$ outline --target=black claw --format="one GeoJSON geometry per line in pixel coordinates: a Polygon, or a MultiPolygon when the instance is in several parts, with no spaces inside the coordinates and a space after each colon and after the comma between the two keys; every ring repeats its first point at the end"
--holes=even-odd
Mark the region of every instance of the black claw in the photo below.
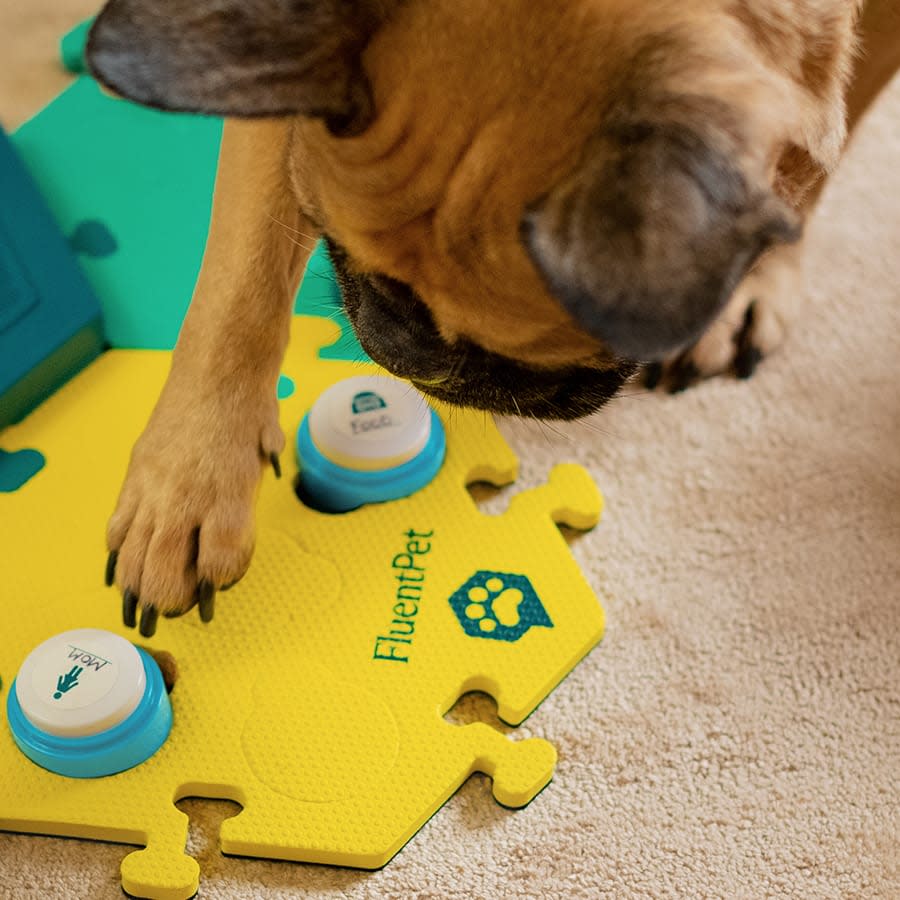
{"type": "Polygon", "coordinates": [[[756,320],[756,299],[747,308],[741,330],[736,339],[737,346],[734,366],[736,376],[740,379],[749,379],[755,372],[763,358],[762,352],[753,342],[753,333],[756,320]]]}
{"type": "Polygon", "coordinates": [[[198,601],[199,613],[201,621],[205,623],[211,622],[214,616],[215,596],[216,591],[214,585],[210,582],[205,580],[200,582],[198,589],[198,601]]]}
{"type": "Polygon", "coordinates": [[[154,607],[145,606],[142,609],[140,621],[140,634],[145,637],[152,637],[156,631],[158,616],[158,610],[154,607]]]}
{"type": "Polygon", "coordinates": [[[124,625],[129,628],[134,628],[136,624],[136,611],[138,603],[138,596],[129,589],[126,589],[123,595],[122,606],[122,615],[124,625]]]}
{"type": "Polygon", "coordinates": [[[643,374],[643,382],[645,387],[649,390],[655,390],[659,385],[662,379],[664,368],[662,362],[654,362],[645,366],[643,374]]]}
{"type": "Polygon", "coordinates": [[[276,478],[280,479],[282,477],[282,473],[280,461],[279,457],[275,452],[271,453],[269,458],[276,478]]]}
{"type": "Polygon", "coordinates": [[[113,550],[109,553],[106,565],[105,574],[105,584],[108,588],[114,583],[115,573],[118,557],[118,551],[113,550]]]}
{"type": "Polygon", "coordinates": [[[738,378],[745,380],[751,378],[761,362],[763,358],[763,353],[758,348],[751,344],[747,344],[738,351],[735,360],[735,373],[738,378]]]}
{"type": "Polygon", "coordinates": [[[236,579],[228,584],[221,587],[219,589],[220,592],[226,592],[230,590],[234,587],[239,583],[240,579],[236,579]]]}
{"type": "Polygon", "coordinates": [[[753,299],[749,304],[745,312],[743,321],[740,332],[737,339],[739,343],[747,338],[748,333],[753,327],[755,323],[757,310],[757,299],[753,299]]]}
{"type": "Polygon", "coordinates": [[[669,390],[671,394],[679,393],[684,391],[697,381],[700,376],[700,372],[694,363],[686,360],[677,362],[673,370],[669,390]]]}

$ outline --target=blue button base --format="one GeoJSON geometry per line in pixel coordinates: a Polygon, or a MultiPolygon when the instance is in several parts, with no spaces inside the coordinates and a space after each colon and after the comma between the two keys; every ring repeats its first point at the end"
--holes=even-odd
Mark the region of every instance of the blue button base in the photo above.
{"type": "Polygon", "coordinates": [[[22,711],[16,695],[15,682],[11,685],[7,699],[7,715],[13,739],[24,754],[35,763],[52,772],[74,778],[88,778],[104,776],[127,770],[149,759],[167,739],[172,727],[172,710],[159,667],[147,652],[137,647],[143,662],[146,680],[144,696],[134,711],[119,725],[95,735],[74,738],[49,735],[32,725],[22,711]]]}
{"type": "Polygon", "coordinates": [[[339,466],[323,456],[313,442],[309,426],[308,415],[304,417],[297,434],[296,449],[300,473],[299,479],[301,492],[313,508],[330,513],[348,512],[366,504],[398,499],[411,495],[431,482],[442,466],[446,451],[446,442],[443,424],[435,411],[431,410],[431,432],[427,443],[416,457],[396,467],[379,471],[359,471],[339,466]]]}

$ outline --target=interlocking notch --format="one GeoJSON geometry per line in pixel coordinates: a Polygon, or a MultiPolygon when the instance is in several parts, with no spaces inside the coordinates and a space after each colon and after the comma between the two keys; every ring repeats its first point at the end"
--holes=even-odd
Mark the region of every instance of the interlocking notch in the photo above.
{"type": "MultiPolygon", "coordinates": [[[[474,480],[506,485],[516,477],[516,458],[483,414],[440,410],[448,430],[448,458],[436,481],[412,497],[334,517],[301,506],[291,489],[293,463],[285,458],[285,479],[266,478],[260,494],[257,554],[247,578],[220,599],[215,620],[204,627],[194,615],[161,624],[151,647],[172,653],[179,665],[171,739],[145,765],[106,779],[74,781],[40,770],[18,752],[6,728],[0,728],[0,829],[118,840],[142,846],[122,861],[123,887],[137,896],[186,899],[199,887],[199,865],[184,852],[189,820],[173,803],[188,795],[234,800],[243,810],[222,824],[220,842],[223,852],[370,868],[383,866],[474,771],[492,776],[494,797],[507,807],[525,806],[550,781],[556,760],[555,748],[541,737],[515,741],[486,724],[452,725],[442,718],[462,693],[481,690],[495,697],[500,719],[515,726],[527,717],[602,635],[603,613],[556,525],[585,529],[596,523],[602,502],[587,473],[573,465],[556,466],[546,484],[515,495],[502,515],[484,515],[465,487],[474,480]],[[463,626],[454,597],[465,587],[464,617],[478,632],[463,626]],[[486,639],[485,620],[515,639],[486,639]]],[[[74,627],[99,627],[122,633],[115,594],[97,587],[102,566],[104,528],[131,449],[166,376],[168,352],[111,350],[7,435],[11,446],[41,446],[53,463],[16,493],[0,495],[0,541],[11,564],[0,586],[0,606],[8,611],[0,658],[0,677],[7,690],[27,652],[48,636],[74,627]]],[[[318,348],[332,341],[337,330],[325,320],[297,316],[284,371],[297,389],[282,401],[282,424],[290,434],[317,395],[335,380],[361,373],[356,364],[318,359],[318,348]]]]}

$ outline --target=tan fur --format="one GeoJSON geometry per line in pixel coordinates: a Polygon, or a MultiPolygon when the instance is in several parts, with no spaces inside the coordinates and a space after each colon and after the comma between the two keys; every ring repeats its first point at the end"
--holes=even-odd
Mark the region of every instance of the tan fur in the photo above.
{"type": "Polygon", "coordinates": [[[189,606],[203,578],[218,586],[228,585],[245,573],[253,551],[253,502],[262,470],[285,446],[278,420],[276,382],[287,341],[293,298],[308,254],[284,232],[303,226],[287,184],[288,122],[228,122],[220,156],[210,236],[198,284],[175,351],[169,377],[147,427],[134,448],[122,492],[108,527],[107,545],[118,552],[116,583],[139,593],[144,603],[165,612],[189,606]]]}
{"type": "Polygon", "coordinates": [[[778,167],[778,191],[796,206],[809,183],[835,164],[845,136],[843,94],[851,56],[854,3],[711,3],[706,1],[642,4],[626,1],[579,4],[579,15],[561,16],[554,0],[532,3],[526,16],[514,0],[505,0],[468,14],[455,3],[411,3],[406,13],[378,36],[366,56],[381,116],[372,130],[350,141],[330,137],[320,122],[299,120],[294,134],[295,184],[299,194],[359,264],[412,285],[428,305],[446,336],[464,335],[497,352],[547,366],[596,353],[596,343],[585,337],[547,292],[517,237],[521,211],[577,161],[587,136],[623,91],[641,91],[642,70],[622,71],[621,62],[633,55],[641,63],[640,47],[649,35],[676,36],[686,49],[678,60],[646,58],[647,66],[661,69],[670,92],[703,94],[721,99],[743,123],[743,167],[769,174],[799,146],[806,155],[801,165],[778,167]],[[584,84],[597,84],[594,108],[584,108],[584,84]],[[496,95],[485,99],[480,86],[485,82],[499,85],[496,95]],[[549,78],[546,58],[554,60],[549,78]]]}
{"type": "MultiPolygon", "coordinates": [[[[119,553],[115,581],[161,611],[188,609],[201,579],[220,587],[243,575],[252,553],[252,504],[261,473],[283,446],[274,394],[296,284],[319,226],[341,241],[358,269],[391,276],[412,286],[426,303],[444,337],[466,336],[490,350],[542,367],[582,360],[603,366],[602,347],[554,300],[519,239],[522,213],[577,164],[597,127],[623,103],[641,104],[645,88],[713,97],[734,115],[704,124],[752,181],[768,185],[799,214],[808,210],[839,158],[848,131],[900,62],[899,0],[873,0],[863,18],[864,38],[850,94],[860,0],[569,0],[532,0],[527,4],[503,0],[468,5],[444,0],[401,4],[367,48],[363,62],[373,87],[377,119],[358,137],[335,138],[318,119],[226,123],[211,232],[203,268],[163,395],[134,454],[108,537],[110,549],[119,553]]],[[[723,368],[725,352],[708,342],[702,349],[723,368]]],[[[675,105],[661,113],[676,122],[686,114],[675,105]]],[[[719,325],[727,343],[734,332],[719,325]]],[[[768,314],[760,328],[774,328],[768,314]]]]}
{"type": "MultiPolygon", "coordinates": [[[[690,366],[698,377],[708,377],[728,370],[734,358],[737,337],[745,327],[747,309],[754,306],[755,320],[744,335],[766,356],[781,346],[790,325],[801,315],[804,284],[804,256],[802,242],[798,246],[779,248],[763,259],[738,290],[729,306],[699,342],[674,363],[679,367],[690,366]]],[[[812,95],[831,98],[825,109],[845,110],[841,133],[851,134],[875,98],[900,67],[900,4],[895,0],[869,0],[852,32],[841,26],[830,45],[854,50],[848,65],[845,54],[840,57],[838,67],[822,65],[805,67],[812,95]],[[843,91],[835,98],[834,91],[835,82],[843,91]]],[[[817,164],[812,154],[798,145],[787,147],[781,158],[774,179],[777,190],[789,199],[806,215],[812,213],[833,165],[817,164]]],[[[811,44],[821,60],[829,60],[833,57],[821,49],[829,43],[820,39],[811,44]]],[[[765,43],[765,22],[758,22],[757,40],[765,43]]],[[[777,60],[779,47],[772,42],[772,60],[777,60]]]]}

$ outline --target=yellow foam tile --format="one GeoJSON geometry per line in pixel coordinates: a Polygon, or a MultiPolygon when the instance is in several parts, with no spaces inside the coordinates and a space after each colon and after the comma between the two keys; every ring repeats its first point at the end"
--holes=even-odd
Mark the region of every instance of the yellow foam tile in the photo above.
{"type": "MultiPolygon", "coordinates": [[[[546,484],[517,494],[502,515],[483,515],[465,486],[476,480],[502,485],[516,479],[516,459],[487,415],[437,407],[447,432],[447,461],[432,484],[409,498],[333,517],[303,507],[291,489],[297,466],[286,452],[282,481],[267,474],[259,497],[257,555],[245,580],[217,600],[216,619],[204,626],[194,612],[179,620],[161,620],[157,634],[144,645],[174,654],[181,674],[172,696],[174,723],[170,739],[149,761],[127,772],[100,779],[73,780],[42,770],[18,752],[7,727],[0,727],[0,829],[93,838],[138,845],[122,862],[122,887],[136,896],[181,900],[198,890],[200,869],[184,852],[189,821],[173,804],[184,796],[229,798],[244,808],[221,829],[221,849],[227,853],[370,868],[384,866],[474,771],[492,776],[496,800],[509,807],[525,806],[550,782],[557,753],[545,739],[512,740],[485,724],[451,725],[442,717],[465,691],[483,690],[495,697],[501,719],[518,725],[601,638],[603,611],[577,566],[555,523],[588,529],[598,521],[602,499],[587,473],[575,465],[557,465],[546,484]]],[[[111,350],[1,440],[6,450],[35,447],[46,456],[46,468],[16,493],[0,495],[0,607],[4,612],[0,673],[5,694],[27,652],[49,636],[76,627],[101,627],[134,638],[121,624],[119,597],[100,586],[105,559],[104,532],[131,450],[166,376],[169,353],[111,350]]],[[[323,320],[297,316],[284,371],[298,389],[280,405],[289,440],[318,393],[339,379],[376,369],[317,357],[317,348],[332,342],[336,328],[323,320]]]]}

